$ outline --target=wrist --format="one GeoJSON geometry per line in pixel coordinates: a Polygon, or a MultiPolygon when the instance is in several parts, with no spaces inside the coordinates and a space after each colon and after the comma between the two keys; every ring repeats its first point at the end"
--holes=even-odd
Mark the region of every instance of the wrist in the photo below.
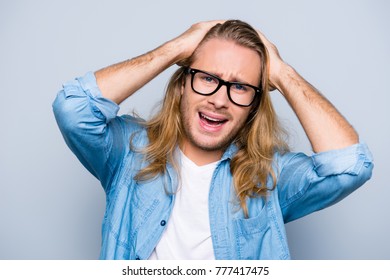
{"type": "Polygon", "coordinates": [[[167,68],[172,65],[176,63],[178,53],[175,51],[175,47],[170,40],[153,51],[153,56],[159,60],[159,61],[163,61],[166,67],[167,68]]]}
{"type": "Polygon", "coordinates": [[[179,37],[165,43],[164,46],[166,50],[169,54],[171,58],[172,64],[180,63],[180,61],[182,61],[186,59],[192,55],[192,51],[191,54],[188,50],[188,48],[186,45],[186,41],[179,37]]]}
{"type": "Polygon", "coordinates": [[[282,61],[281,61],[275,72],[274,76],[271,79],[272,86],[279,90],[283,95],[284,93],[284,89],[288,88],[288,85],[292,79],[293,76],[296,75],[294,68],[287,64],[282,61]]]}

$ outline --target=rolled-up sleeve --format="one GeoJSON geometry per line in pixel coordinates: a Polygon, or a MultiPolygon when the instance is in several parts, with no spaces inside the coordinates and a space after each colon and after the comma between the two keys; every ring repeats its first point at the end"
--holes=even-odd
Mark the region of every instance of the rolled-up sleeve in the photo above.
{"type": "Polygon", "coordinates": [[[371,178],[373,166],[373,160],[370,151],[365,143],[359,143],[346,148],[319,153],[308,156],[302,153],[289,153],[284,155],[279,158],[279,176],[277,184],[279,199],[285,223],[291,221],[327,207],[341,200],[358,188],[371,178]]]}
{"type": "Polygon", "coordinates": [[[130,123],[134,122],[134,127],[136,127],[136,121],[130,117],[117,117],[119,106],[112,101],[103,97],[97,85],[95,76],[92,72],[88,72],[84,77],[78,78],[72,81],[65,83],[53,103],[53,109],[56,120],[62,134],[67,144],[80,161],[96,178],[100,180],[103,186],[107,190],[113,175],[128,147],[129,135],[132,131],[130,123]]]}

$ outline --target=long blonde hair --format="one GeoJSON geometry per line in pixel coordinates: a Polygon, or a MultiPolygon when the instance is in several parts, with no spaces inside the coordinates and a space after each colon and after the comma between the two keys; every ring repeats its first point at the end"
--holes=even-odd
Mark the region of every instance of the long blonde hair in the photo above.
{"type": "MultiPolygon", "coordinates": [[[[261,97],[256,99],[253,105],[246,124],[238,134],[233,143],[238,146],[238,151],[230,162],[230,168],[238,199],[246,217],[249,216],[246,200],[248,197],[261,196],[265,197],[268,191],[274,189],[276,185],[276,177],[272,166],[273,156],[276,151],[283,152],[288,149],[283,137],[285,133],[279,124],[270,99],[268,77],[268,56],[267,51],[256,31],[247,23],[237,20],[230,20],[211,28],[199,45],[213,38],[219,38],[232,41],[239,45],[255,50],[261,58],[260,85],[263,91],[261,97]],[[267,187],[268,175],[272,178],[273,184],[272,188],[267,187]]],[[[180,113],[181,87],[185,80],[186,74],[185,70],[194,60],[197,54],[196,49],[194,53],[189,59],[180,63],[181,67],[175,72],[169,81],[161,109],[155,116],[145,123],[150,144],[142,151],[146,154],[146,159],[150,164],[139,172],[135,177],[136,180],[146,180],[165,173],[167,162],[176,167],[174,160],[174,152],[178,144],[184,135],[180,113]]]]}

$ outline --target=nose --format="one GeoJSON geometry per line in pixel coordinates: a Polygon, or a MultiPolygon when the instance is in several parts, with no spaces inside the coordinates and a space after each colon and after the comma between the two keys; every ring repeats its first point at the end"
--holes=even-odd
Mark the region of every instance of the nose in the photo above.
{"type": "Polygon", "coordinates": [[[217,92],[210,96],[208,96],[208,103],[213,104],[215,108],[227,108],[229,105],[230,100],[229,100],[227,92],[227,87],[226,85],[222,85],[217,92]]]}

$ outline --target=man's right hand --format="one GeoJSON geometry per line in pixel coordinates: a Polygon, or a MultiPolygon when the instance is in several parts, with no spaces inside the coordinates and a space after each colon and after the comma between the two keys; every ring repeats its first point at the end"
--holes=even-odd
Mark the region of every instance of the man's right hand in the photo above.
{"type": "Polygon", "coordinates": [[[185,32],[176,38],[145,54],[137,57],[105,68],[95,72],[96,81],[103,96],[113,101],[118,104],[122,102],[147,83],[163,71],[172,65],[190,57],[200,42],[211,27],[224,21],[209,21],[197,23],[193,25],[185,32]]]}
{"type": "Polygon", "coordinates": [[[176,38],[171,41],[178,45],[177,46],[180,51],[180,54],[177,62],[180,66],[180,61],[184,60],[190,57],[193,53],[205,35],[211,28],[217,24],[221,24],[225,21],[221,20],[215,20],[209,21],[201,22],[194,24],[186,31],[182,34],[176,38]]]}

